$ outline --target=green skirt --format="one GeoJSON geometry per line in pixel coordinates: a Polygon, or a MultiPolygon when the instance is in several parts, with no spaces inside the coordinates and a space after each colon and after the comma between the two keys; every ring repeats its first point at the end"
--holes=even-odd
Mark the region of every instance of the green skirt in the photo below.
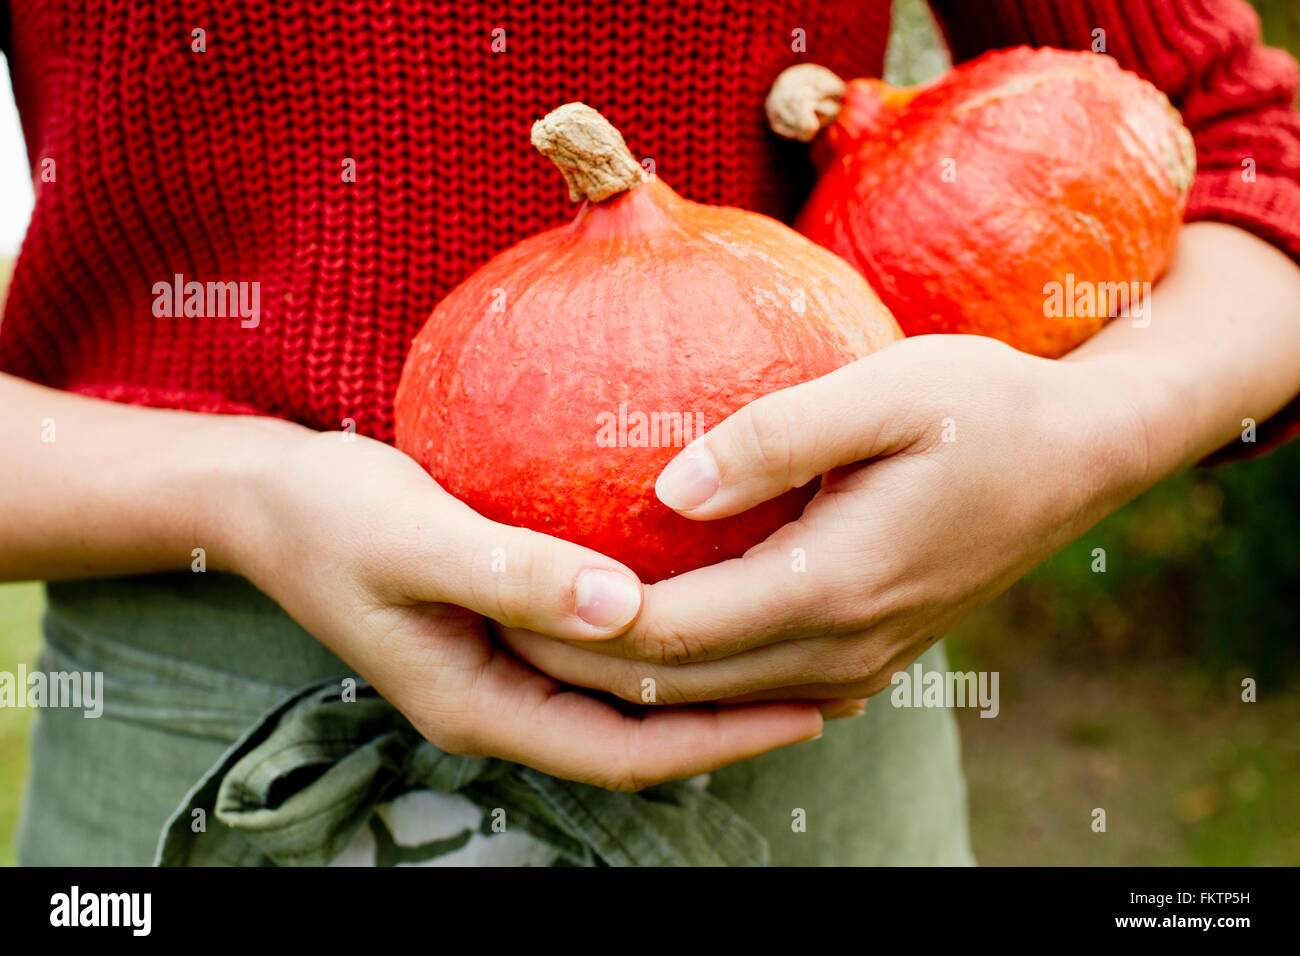
{"type": "MultiPolygon", "coordinates": [[[[360,828],[376,825],[376,807],[402,793],[423,789],[455,791],[560,848],[562,862],[630,864],[768,862],[778,865],[969,865],[972,861],[955,719],[945,708],[893,708],[886,693],[873,700],[864,716],[830,723],[822,739],[772,753],[713,773],[704,789],[678,783],[637,795],[617,794],[560,781],[516,765],[444,755],[423,741],[343,664],[246,580],[219,574],[176,574],[49,585],[41,671],[103,673],[103,714],[94,719],[75,709],[42,709],[34,727],[29,787],[19,836],[19,858],[24,865],[148,865],[152,863],[318,863],[330,861],[360,828]],[[343,702],[338,688],[360,687],[343,702]]],[[[947,668],[941,644],[922,657],[927,671],[947,668]]]]}

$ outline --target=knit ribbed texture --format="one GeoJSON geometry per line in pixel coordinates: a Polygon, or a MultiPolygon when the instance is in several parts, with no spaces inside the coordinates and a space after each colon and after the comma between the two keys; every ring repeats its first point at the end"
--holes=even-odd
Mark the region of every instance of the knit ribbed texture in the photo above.
{"type": "MultiPolygon", "coordinates": [[[[788,219],[810,184],[804,149],[777,141],[765,128],[762,100],[781,69],[802,59],[823,63],[843,76],[879,75],[888,33],[889,3],[752,0],[743,4],[539,2],[521,5],[262,2],[178,4],[12,0],[4,40],[36,179],[37,203],[0,326],[0,368],[39,382],[115,400],[207,411],[266,413],[328,430],[346,425],[389,442],[393,434],[391,404],[408,344],[438,299],[496,251],[573,215],[560,177],[529,145],[530,123],[557,105],[578,98],[600,109],[675,188],[694,200],[737,205],[788,219]],[[260,282],[260,324],[245,329],[238,318],[157,317],[154,286],[179,274],[187,280],[260,282]],[[206,53],[193,51],[195,29],[205,30],[206,53]],[[794,30],[804,30],[806,51],[791,50],[794,30]],[[347,160],[355,161],[355,183],[343,178],[347,160]]],[[[1290,108],[1296,81],[1293,61],[1258,45],[1255,15],[1239,0],[1039,2],[1026,0],[935,3],[958,58],[1018,42],[1086,49],[1097,26],[1106,30],[1108,52],[1170,93],[1196,137],[1200,170],[1187,217],[1241,224],[1300,259],[1300,126],[1290,108]],[[1241,161],[1256,162],[1256,182],[1243,182],[1241,161]]]]}
{"type": "Polygon", "coordinates": [[[803,151],[777,142],[766,130],[762,104],[772,77],[793,61],[791,30],[806,30],[808,52],[849,75],[880,71],[889,11],[877,5],[748,3],[728,11],[720,5],[542,2],[490,10],[472,3],[364,3],[247,2],[196,6],[194,15],[180,15],[181,4],[21,0],[11,3],[11,70],[37,178],[44,157],[56,160],[57,182],[37,182],[37,203],[0,330],[0,368],[35,380],[115,400],[215,411],[259,411],[334,430],[351,418],[360,432],[392,440],[391,404],[408,345],[440,297],[498,250],[574,215],[561,176],[529,145],[530,124],[560,103],[581,98],[622,128],[637,158],[652,157],[660,174],[685,196],[790,216],[800,184],[787,170],[803,151]],[[152,288],[177,274],[194,281],[260,281],[261,324],[248,330],[235,318],[155,318],[152,288]],[[207,53],[191,52],[194,28],[206,29],[207,53]],[[356,182],[343,182],[344,160],[356,160],[356,182]],[[491,50],[496,28],[504,29],[505,52],[491,50]]]}

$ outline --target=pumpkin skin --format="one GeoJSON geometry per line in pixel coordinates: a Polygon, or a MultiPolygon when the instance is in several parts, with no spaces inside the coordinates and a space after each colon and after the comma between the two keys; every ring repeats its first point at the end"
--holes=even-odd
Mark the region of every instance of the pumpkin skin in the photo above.
{"type": "Polygon", "coordinates": [[[653,493],[656,476],[692,434],[667,431],[657,441],[629,426],[621,443],[608,428],[625,402],[629,421],[634,412],[701,416],[705,430],[761,395],[825,374],[902,337],[899,327],[860,275],[838,258],[773,220],[742,210],[695,204],[654,178],[600,202],[587,202],[571,224],[526,239],[488,262],[440,302],[410,348],[395,405],[397,444],[454,495],[488,518],[561,537],[621,560],[647,583],[739,555],[799,514],[816,488],[797,489],[735,517],[706,522],[689,521],[662,505],[653,493]]]}
{"type": "Polygon", "coordinates": [[[1058,358],[1101,329],[1113,308],[1046,308],[1050,293],[1083,284],[1155,282],[1171,260],[1196,164],[1192,139],[1165,95],[1103,54],[1018,48],[988,54],[956,69],[931,85],[903,90],[869,79],[848,82],[838,114],[813,147],[821,175],[795,227],[848,260],[866,276],[908,334],[965,332],[991,336],[1032,354],[1058,358]]]}

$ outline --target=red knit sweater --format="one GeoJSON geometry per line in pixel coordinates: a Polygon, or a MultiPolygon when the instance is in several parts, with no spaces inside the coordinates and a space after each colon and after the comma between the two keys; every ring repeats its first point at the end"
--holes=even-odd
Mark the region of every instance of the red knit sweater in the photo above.
{"type": "MultiPolygon", "coordinates": [[[[210,411],[261,412],[331,429],[353,420],[360,432],[392,440],[391,402],[409,342],[439,298],[494,252],[574,214],[556,173],[528,145],[530,121],[562,102],[580,98],[599,107],[683,195],[789,217],[809,186],[803,151],[780,143],[765,130],[762,102],[776,73],[801,58],[823,63],[844,76],[880,74],[890,18],[888,0],[752,0],[723,9],[707,3],[542,2],[494,7],[480,3],[304,2],[252,0],[234,4],[124,0],[10,0],[1,30],[36,178],[37,202],[0,325],[0,369],[41,382],[114,400],[210,411]],[[260,320],[158,316],[155,284],[185,280],[260,282],[260,320]],[[804,30],[807,52],[791,52],[795,29],[804,30]]],[[[1258,21],[1242,0],[971,0],[934,3],[958,60],[1015,43],[1087,49],[1102,28],[1107,52],[1169,93],[1196,137],[1199,170],[1186,217],[1240,224],[1300,259],[1300,122],[1293,110],[1296,63],[1258,43],[1258,21]],[[1254,159],[1255,182],[1242,181],[1243,159],[1254,159]]],[[[1281,438],[1281,421],[1263,427],[1265,437],[1281,438]]]]}

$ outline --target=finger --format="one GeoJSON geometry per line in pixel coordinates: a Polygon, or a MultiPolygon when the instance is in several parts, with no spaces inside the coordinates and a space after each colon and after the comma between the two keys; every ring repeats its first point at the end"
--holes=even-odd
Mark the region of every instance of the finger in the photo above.
{"type": "Polygon", "coordinates": [[[721,658],[774,643],[861,632],[877,626],[914,600],[915,575],[899,573],[907,552],[899,546],[898,528],[903,524],[908,508],[899,506],[897,489],[916,486],[909,473],[918,463],[900,456],[868,465],[838,470],[823,480],[823,488],[798,518],[740,557],[646,586],[643,609],[631,628],[617,640],[598,646],[600,651],[658,663],[677,664],[721,658]]]}
{"type": "Polygon", "coordinates": [[[438,488],[444,501],[435,536],[424,532],[410,550],[416,557],[394,576],[405,600],[449,603],[468,608],[507,626],[523,627],[555,637],[574,640],[604,640],[621,633],[636,619],[642,604],[642,584],[631,570],[602,554],[547,535],[490,521],[438,488]]]}
{"type": "Polygon", "coordinates": [[[483,673],[475,699],[477,714],[476,748],[487,754],[529,766],[545,773],[614,790],[631,791],[662,782],[704,773],[778,748],[820,736],[823,720],[816,705],[796,702],[744,704],[726,708],[654,710],[641,715],[625,715],[608,704],[579,692],[566,691],[506,654],[498,653],[483,673]]]}
{"type": "Polygon", "coordinates": [[[806,533],[797,525],[788,525],[762,546],[741,557],[649,585],[638,621],[617,641],[601,647],[603,652],[656,663],[675,664],[718,659],[775,643],[862,631],[878,622],[888,607],[892,592],[871,568],[869,554],[852,563],[826,558],[807,571],[802,564],[792,564],[791,555],[797,548],[808,550],[806,533]]]}
{"type": "MultiPolygon", "coordinates": [[[[863,715],[867,709],[868,701],[864,699],[828,699],[816,701],[825,721],[843,719],[863,715]]],[[[793,692],[790,696],[791,699],[806,699],[793,692]]]]}
{"type": "Polygon", "coordinates": [[[773,689],[726,698],[716,701],[717,705],[726,706],[780,700],[804,700],[817,703],[826,721],[849,716],[858,716],[865,712],[869,698],[888,686],[887,680],[879,686],[857,685],[825,685],[821,684],[801,685],[773,689]]]}
{"type": "Polygon", "coordinates": [[[900,365],[887,349],[814,380],[769,394],[741,408],[684,449],[660,472],[655,491],[662,503],[688,518],[706,520],[737,514],[840,466],[898,451],[915,441],[917,432],[908,415],[898,370],[900,365]]]}
{"type": "Polygon", "coordinates": [[[672,706],[704,702],[736,703],[763,700],[810,700],[859,699],[872,696],[888,686],[894,673],[907,667],[931,642],[906,643],[882,634],[820,639],[772,645],[722,660],[678,665],[655,665],[592,653],[584,648],[517,631],[502,630],[499,638],[512,652],[542,672],[570,684],[608,692],[631,702],[672,706]]]}

